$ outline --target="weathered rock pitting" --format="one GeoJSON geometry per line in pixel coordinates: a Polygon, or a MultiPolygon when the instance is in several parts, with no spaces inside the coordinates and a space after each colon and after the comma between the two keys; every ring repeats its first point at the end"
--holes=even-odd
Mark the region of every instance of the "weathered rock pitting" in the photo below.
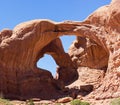
{"type": "Polygon", "coordinates": [[[119,51],[120,45],[120,11],[119,7],[120,5],[120,1],[118,0],[112,0],[111,4],[106,6],[101,7],[88,17],[85,21],[80,23],[82,25],[81,26],[77,28],[78,30],[76,34],[80,34],[78,36],[84,37],[84,41],[87,37],[90,41],[90,43],[87,41],[82,42],[80,37],[78,37],[71,47],[69,52],[71,57],[74,62],[77,62],[77,65],[80,66],[85,66],[93,68],[105,69],[106,68],[107,70],[104,78],[100,84],[100,87],[91,94],[96,97],[98,99],[104,99],[109,98],[120,97],[120,86],[119,82],[120,80],[119,76],[120,72],[120,49],[119,51]],[[78,47],[79,45],[79,48],[76,47],[76,43],[78,47]],[[87,45],[85,46],[82,45],[87,45]]]}
{"type": "Polygon", "coordinates": [[[38,97],[44,99],[52,99],[57,97],[57,96],[61,97],[65,94],[63,90],[65,85],[68,84],[75,79],[77,79],[78,74],[77,73],[77,68],[83,66],[89,67],[95,69],[103,69],[105,73],[103,77],[101,81],[98,85],[101,86],[96,89],[89,95],[94,95],[98,99],[102,99],[116,97],[120,97],[120,86],[119,82],[120,78],[120,49],[119,51],[120,45],[120,0],[112,0],[111,5],[104,6],[97,10],[86,19],[85,21],[81,22],[70,21],[62,22],[53,22],[49,20],[35,20],[23,23],[17,26],[12,30],[7,29],[0,32],[0,90],[2,94],[8,97],[21,98],[19,97],[25,98],[38,97]],[[44,54],[50,54],[54,59],[59,67],[57,69],[57,74],[56,79],[53,78],[50,72],[36,67],[36,63],[40,58],[44,56],[44,54]],[[69,54],[65,53],[61,42],[59,37],[63,35],[76,35],[77,37],[76,42],[75,40],[70,49],[69,54]]]}
{"type": "Polygon", "coordinates": [[[8,97],[18,98],[23,97],[21,98],[39,97],[45,99],[47,98],[50,99],[54,98],[61,95],[62,88],[64,88],[64,83],[70,82],[70,78],[74,78],[77,76],[77,72],[75,71],[75,67],[71,60],[69,54],[65,53],[60,40],[57,36],[62,35],[62,31],[57,31],[57,28],[62,27],[64,31],[63,32],[66,32],[73,29],[73,25],[71,28],[71,25],[67,27],[66,31],[66,24],[63,28],[64,23],[57,23],[47,20],[34,20],[32,21],[26,22],[19,25],[14,28],[13,31],[9,30],[4,30],[0,32],[0,41],[1,39],[0,48],[0,91],[3,96],[8,97]],[[53,57],[60,68],[67,68],[66,73],[64,71],[64,75],[63,77],[61,72],[59,76],[59,70],[58,72],[57,79],[61,81],[60,82],[54,79],[53,78],[50,72],[39,68],[37,68],[36,63],[45,53],[49,54],[53,57]],[[66,76],[69,73],[69,74],[67,78],[66,76]],[[62,81],[64,79],[67,81],[62,81]],[[71,74],[68,72],[73,73],[71,74]]]}

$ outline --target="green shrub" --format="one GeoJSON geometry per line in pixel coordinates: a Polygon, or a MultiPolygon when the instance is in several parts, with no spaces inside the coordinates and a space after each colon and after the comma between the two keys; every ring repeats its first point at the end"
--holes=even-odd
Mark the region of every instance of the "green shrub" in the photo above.
{"type": "Polygon", "coordinates": [[[0,99],[0,105],[14,105],[12,104],[11,104],[9,100],[1,98],[0,99]]]}
{"type": "Polygon", "coordinates": [[[110,104],[111,105],[120,105],[120,98],[115,98],[117,99],[112,100],[110,104]]]}
{"type": "Polygon", "coordinates": [[[44,105],[48,105],[46,102],[44,105]]]}
{"type": "Polygon", "coordinates": [[[91,105],[87,102],[81,102],[81,104],[79,105],[91,105]]]}
{"type": "Polygon", "coordinates": [[[77,99],[73,100],[69,103],[72,105],[80,105],[81,101],[77,99]]]}
{"type": "Polygon", "coordinates": [[[83,101],[76,99],[70,102],[71,105],[91,105],[87,102],[83,102],[85,101],[81,102],[83,101]]]}
{"type": "Polygon", "coordinates": [[[32,99],[31,99],[27,101],[26,104],[29,105],[35,105],[32,99]]]}

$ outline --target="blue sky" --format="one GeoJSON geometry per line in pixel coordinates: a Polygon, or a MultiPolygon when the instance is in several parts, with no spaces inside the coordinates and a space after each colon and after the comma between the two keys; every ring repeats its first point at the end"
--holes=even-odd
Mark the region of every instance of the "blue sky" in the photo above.
{"type": "MultiPolygon", "coordinates": [[[[13,29],[16,25],[22,22],[31,20],[36,19],[50,19],[54,21],[63,21],[68,20],[77,21],[81,21],[88,17],[90,14],[98,8],[111,2],[111,0],[0,0],[0,30],[7,28],[13,29]]],[[[56,65],[54,61],[50,56],[46,55],[45,56],[45,57],[40,60],[37,64],[37,66],[43,68],[47,69],[52,72],[53,76],[55,73],[56,65]]],[[[68,36],[61,37],[66,53],[70,45],[75,38],[75,36],[69,37],[70,36],[68,36]]]]}

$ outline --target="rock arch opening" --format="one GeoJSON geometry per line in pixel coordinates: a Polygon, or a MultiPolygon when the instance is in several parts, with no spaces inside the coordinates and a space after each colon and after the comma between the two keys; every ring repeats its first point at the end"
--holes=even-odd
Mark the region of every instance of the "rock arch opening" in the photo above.
{"type": "Polygon", "coordinates": [[[57,70],[62,68],[63,69],[73,68],[72,62],[70,57],[68,53],[68,50],[72,42],[75,40],[76,36],[63,36],[54,40],[45,47],[43,49],[40,53],[40,55],[42,55],[43,57],[40,56],[40,57],[37,61],[36,63],[37,67],[43,70],[47,70],[47,71],[51,72],[52,76],[55,78],[57,74],[57,70]]]}
{"type": "Polygon", "coordinates": [[[68,51],[71,45],[76,38],[76,36],[74,35],[70,36],[61,36],[60,38],[62,42],[63,47],[66,53],[68,53],[68,51]]]}
{"type": "Polygon", "coordinates": [[[53,56],[51,56],[47,54],[45,54],[44,57],[40,58],[37,62],[37,66],[38,68],[42,68],[43,69],[51,72],[53,76],[54,78],[56,74],[56,69],[57,65],[55,61],[52,57],[53,56]]]}

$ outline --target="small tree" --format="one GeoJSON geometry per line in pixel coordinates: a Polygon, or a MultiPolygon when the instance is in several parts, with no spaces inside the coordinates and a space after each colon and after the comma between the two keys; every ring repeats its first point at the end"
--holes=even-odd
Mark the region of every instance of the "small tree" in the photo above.
{"type": "Polygon", "coordinates": [[[69,103],[72,105],[91,105],[87,102],[76,99],[72,101],[69,103]]]}

